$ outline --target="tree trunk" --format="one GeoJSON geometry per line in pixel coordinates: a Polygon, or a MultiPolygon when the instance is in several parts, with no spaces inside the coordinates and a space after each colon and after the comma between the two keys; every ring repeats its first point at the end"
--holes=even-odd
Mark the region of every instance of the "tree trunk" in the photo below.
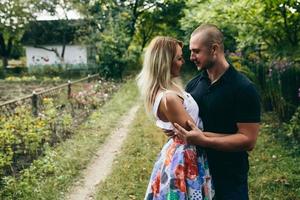
{"type": "Polygon", "coordinates": [[[7,69],[8,63],[8,58],[3,56],[2,59],[2,64],[4,69],[7,69]]]}
{"type": "Polygon", "coordinates": [[[2,64],[4,69],[6,69],[8,65],[8,60],[11,53],[12,48],[13,44],[13,37],[9,37],[8,42],[7,40],[7,44],[6,44],[2,33],[0,33],[0,54],[2,57],[2,64]]]}

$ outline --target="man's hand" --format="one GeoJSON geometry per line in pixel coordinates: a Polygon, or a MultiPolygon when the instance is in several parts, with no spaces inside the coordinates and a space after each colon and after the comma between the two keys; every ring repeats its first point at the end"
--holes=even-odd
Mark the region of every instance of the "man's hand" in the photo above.
{"type": "Polygon", "coordinates": [[[191,129],[192,130],[188,131],[176,123],[174,123],[175,129],[176,127],[175,133],[178,137],[186,142],[186,143],[191,144],[199,145],[203,147],[205,147],[207,138],[199,128],[193,123],[189,121],[187,121],[188,125],[191,129]]]}

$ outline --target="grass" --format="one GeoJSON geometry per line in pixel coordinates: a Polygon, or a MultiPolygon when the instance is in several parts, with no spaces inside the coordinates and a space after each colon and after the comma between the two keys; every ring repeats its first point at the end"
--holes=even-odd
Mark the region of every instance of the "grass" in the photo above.
{"type": "Polygon", "coordinates": [[[272,122],[268,115],[264,115],[264,120],[256,146],[255,150],[250,155],[250,177],[249,181],[250,187],[250,192],[252,199],[277,200],[300,200],[300,160],[299,153],[293,151],[291,146],[287,146],[284,142],[275,138],[272,131],[277,131],[269,128],[272,122]]]}
{"type": "Polygon", "coordinates": [[[122,153],[120,155],[114,162],[113,174],[107,178],[97,189],[96,199],[101,200],[107,200],[118,199],[122,200],[126,199],[143,199],[152,168],[157,155],[167,138],[164,135],[154,124],[145,113],[143,107],[141,107],[132,125],[131,124],[129,135],[122,149],[122,153]]]}
{"type": "Polygon", "coordinates": [[[87,164],[93,156],[96,151],[101,145],[112,131],[117,126],[119,118],[124,114],[136,103],[137,95],[137,90],[133,81],[128,81],[106,104],[97,111],[93,113],[91,117],[81,126],[77,130],[75,135],[70,139],[62,143],[54,149],[49,148],[43,157],[37,160],[27,169],[22,172],[20,177],[7,177],[5,181],[6,184],[0,189],[0,199],[20,199],[24,200],[35,199],[47,199],[51,200],[58,199],[63,199],[65,194],[72,183],[80,178],[79,173],[87,164]]]}
{"type": "MultiPolygon", "coordinates": [[[[122,154],[116,159],[114,168],[111,176],[101,184],[99,185],[97,193],[97,200],[128,199],[143,199],[154,162],[160,150],[166,139],[159,129],[154,126],[154,122],[150,121],[142,110],[138,115],[130,130],[130,133],[126,143],[123,148],[122,154]]],[[[271,134],[268,134],[266,121],[263,125],[255,150],[250,155],[250,171],[249,175],[250,195],[250,199],[255,200],[300,200],[300,159],[292,153],[280,143],[274,140],[271,134]]]]}

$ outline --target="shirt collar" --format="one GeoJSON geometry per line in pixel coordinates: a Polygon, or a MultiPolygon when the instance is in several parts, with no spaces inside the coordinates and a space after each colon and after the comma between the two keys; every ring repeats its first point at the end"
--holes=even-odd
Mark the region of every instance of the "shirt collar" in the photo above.
{"type": "MultiPolygon", "coordinates": [[[[231,79],[232,75],[236,69],[230,64],[229,63],[229,67],[226,71],[221,77],[220,79],[225,80],[223,81],[227,81],[231,79]]],[[[209,80],[208,74],[206,70],[202,70],[201,73],[200,80],[205,79],[209,80]]]]}

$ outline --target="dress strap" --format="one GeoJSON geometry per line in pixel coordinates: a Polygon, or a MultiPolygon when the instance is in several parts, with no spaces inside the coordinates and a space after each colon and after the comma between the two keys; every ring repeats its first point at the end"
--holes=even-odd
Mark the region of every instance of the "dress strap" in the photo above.
{"type": "Polygon", "coordinates": [[[156,118],[158,118],[157,113],[160,102],[164,94],[164,92],[160,92],[156,97],[153,105],[153,114],[154,114],[156,118]]]}

